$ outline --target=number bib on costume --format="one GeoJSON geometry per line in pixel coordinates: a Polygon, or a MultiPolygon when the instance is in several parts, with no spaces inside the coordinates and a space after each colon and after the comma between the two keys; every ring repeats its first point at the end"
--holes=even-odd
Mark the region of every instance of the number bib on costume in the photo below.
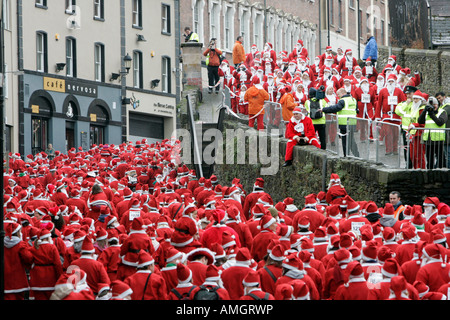
{"type": "Polygon", "coordinates": [[[396,96],[389,96],[388,99],[388,104],[391,105],[397,105],[398,103],[398,97],[396,96]]]}
{"type": "Polygon", "coordinates": [[[356,235],[360,235],[360,227],[366,224],[364,223],[366,222],[351,222],[351,231],[355,232],[356,235]]]}
{"type": "Polygon", "coordinates": [[[131,221],[135,219],[136,218],[140,217],[140,210],[129,210],[129,220],[131,221]]]}
{"type": "Polygon", "coordinates": [[[373,73],[373,68],[372,66],[368,67],[370,66],[366,66],[366,75],[372,75],[373,73]]]}
{"type": "Polygon", "coordinates": [[[303,123],[298,123],[300,124],[297,124],[294,128],[296,132],[300,132],[303,133],[304,131],[304,127],[303,123]]]}
{"type": "Polygon", "coordinates": [[[370,103],[371,98],[370,95],[371,94],[362,94],[361,98],[361,102],[364,103],[370,103]]]}

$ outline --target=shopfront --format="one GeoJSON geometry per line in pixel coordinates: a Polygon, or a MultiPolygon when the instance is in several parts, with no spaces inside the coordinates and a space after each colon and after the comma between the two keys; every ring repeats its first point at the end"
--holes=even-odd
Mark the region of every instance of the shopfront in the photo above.
{"type": "Polygon", "coordinates": [[[24,141],[19,147],[22,155],[34,154],[44,151],[50,142],[55,149],[64,153],[73,148],[77,149],[80,147],[85,150],[96,144],[121,144],[122,123],[120,99],[120,86],[68,78],[46,77],[40,75],[26,73],[23,78],[24,91],[23,108],[23,132],[19,133],[19,141],[24,141]]]}

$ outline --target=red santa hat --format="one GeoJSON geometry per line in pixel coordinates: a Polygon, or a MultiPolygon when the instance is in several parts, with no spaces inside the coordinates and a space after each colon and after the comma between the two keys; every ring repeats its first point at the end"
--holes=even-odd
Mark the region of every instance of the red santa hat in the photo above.
{"type": "Polygon", "coordinates": [[[344,248],[340,248],[333,253],[334,258],[339,265],[346,264],[350,263],[352,260],[352,256],[349,250],[344,248]]]}
{"type": "Polygon", "coordinates": [[[306,229],[310,227],[310,220],[308,216],[304,215],[298,221],[298,228],[301,229],[306,229]]]}
{"type": "Polygon", "coordinates": [[[283,260],[285,256],[285,252],[284,248],[281,244],[277,244],[270,250],[269,255],[270,258],[275,261],[281,261],[283,260]]]}
{"type": "Polygon", "coordinates": [[[436,197],[428,197],[424,200],[423,204],[424,208],[426,206],[435,206],[433,207],[437,208],[440,202],[438,198],[436,197]]]}
{"type": "Polygon", "coordinates": [[[344,248],[348,249],[352,246],[353,242],[353,240],[349,233],[341,233],[339,237],[339,246],[340,248],[344,248]]]}
{"type": "Polygon", "coordinates": [[[310,300],[310,291],[308,286],[305,281],[298,279],[291,281],[290,284],[293,288],[291,296],[293,300],[310,300]]]}
{"type": "Polygon", "coordinates": [[[346,49],[345,52],[346,55],[353,52],[352,51],[351,49],[350,49],[346,49]]]}
{"type": "Polygon", "coordinates": [[[260,278],[258,273],[256,271],[252,270],[251,271],[247,273],[242,282],[243,285],[246,286],[251,287],[255,287],[259,286],[260,282],[260,278]]]}
{"type": "Polygon", "coordinates": [[[394,229],[391,227],[384,227],[383,232],[383,239],[386,241],[390,241],[395,240],[396,233],[394,229]]]}
{"type": "Polygon", "coordinates": [[[421,281],[417,281],[417,279],[413,284],[414,288],[418,291],[419,297],[421,300],[425,294],[426,295],[429,291],[429,287],[426,284],[421,281]]]}
{"type": "Polygon", "coordinates": [[[385,276],[389,278],[392,278],[399,275],[400,271],[400,267],[397,261],[393,258],[389,258],[385,260],[381,270],[381,273],[385,276]]]}
{"type": "Polygon", "coordinates": [[[303,263],[296,253],[292,253],[285,257],[285,258],[282,263],[282,267],[291,270],[303,270],[303,263]]]}
{"type": "Polygon", "coordinates": [[[294,108],[293,113],[295,114],[296,113],[301,114],[302,112],[301,108],[297,106],[297,107],[294,108]]]}
{"type": "Polygon", "coordinates": [[[256,179],[254,184],[254,188],[262,188],[260,189],[264,188],[264,179],[259,177],[259,178],[256,179]]]}
{"type": "Polygon", "coordinates": [[[221,270],[215,265],[211,264],[210,266],[209,264],[206,270],[206,275],[205,282],[215,282],[220,280],[220,278],[221,270]]]}
{"type": "Polygon", "coordinates": [[[362,259],[367,261],[368,260],[376,260],[377,258],[378,250],[378,246],[376,241],[372,240],[368,241],[367,240],[366,244],[362,250],[362,259]]]}
{"type": "Polygon", "coordinates": [[[384,245],[378,249],[377,256],[377,258],[380,263],[384,263],[388,258],[395,258],[396,255],[394,251],[390,248],[384,245]]]}
{"type": "Polygon", "coordinates": [[[5,235],[10,238],[20,230],[21,230],[22,226],[19,224],[15,222],[7,222],[9,223],[5,223],[5,235]]]}
{"type": "Polygon", "coordinates": [[[236,258],[235,256],[236,262],[237,262],[242,265],[247,265],[247,266],[251,264],[252,257],[248,248],[244,247],[240,247],[242,248],[239,248],[236,254],[236,258]]]}
{"type": "Polygon", "coordinates": [[[200,247],[190,251],[187,255],[186,258],[188,261],[192,261],[197,257],[201,255],[201,256],[205,256],[207,259],[207,265],[213,264],[215,261],[214,252],[207,248],[200,247]]]}
{"type": "Polygon", "coordinates": [[[111,300],[121,300],[130,295],[134,292],[133,291],[127,284],[122,281],[118,280],[114,280],[116,281],[112,281],[110,286],[111,288],[112,295],[111,300]]]}
{"type": "Polygon", "coordinates": [[[401,231],[404,240],[410,240],[416,236],[417,235],[416,230],[416,228],[410,223],[403,225],[401,231]]]}
{"type": "Polygon", "coordinates": [[[308,208],[315,208],[317,204],[317,195],[313,193],[306,196],[305,197],[305,207],[308,208]]]}
{"type": "Polygon", "coordinates": [[[356,278],[360,277],[364,275],[364,270],[362,266],[359,261],[353,261],[349,263],[346,268],[346,272],[348,276],[349,279],[356,278]]]}
{"type": "Polygon", "coordinates": [[[339,184],[341,183],[340,176],[339,178],[338,174],[334,173],[332,173],[330,177],[330,183],[333,184],[339,184]]]}
{"type": "Polygon", "coordinates": [[[146,266],[154,264],[154,260],[152,256],[147,252],[145,250],[141,249],[138,254],[138,257],[137,268],[142,268],[146,266]]]}
{"type": "Polygon", "coordinates": [[[349,195],[346,195],[343,199],[341,203],[341,206],[346,206],[348,215],[349,214],[355,214],[359,212],[360,206],[357,202],[352,199],[349,195]]]}
{"type": "Polygon", "coordinates": [[[387,79],[387,82],[392,81],[396,82],[397,80],[397,76],[394,74],[390,74],[387,79]]]}
{"type": "Polygon", "coordinates": [[[88,236],[86,236],[83,240],[81,251],[82,254],[90,254],[95,253],[95,249],[91,238],[88,236]]]}
{"type": "Polygon", "coordinates": [[[267,230],[272,224],[277,223],[276,219],[269,214],[264,214],[260,221],[259,225],[257,227],[258,229],[263,230],[267,230]]]}

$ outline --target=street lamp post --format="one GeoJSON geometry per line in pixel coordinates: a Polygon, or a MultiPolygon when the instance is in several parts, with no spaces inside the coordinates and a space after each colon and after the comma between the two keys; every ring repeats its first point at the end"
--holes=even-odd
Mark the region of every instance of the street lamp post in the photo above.
{"type": "Polygon", "coordinates": [[[127,114],[126,105],[128,104],[126,100],[126,81],[125,77],[128,75],[131,68],[132,63],[132,59],[130,55],[128,53],[124,56],[123,61],[123,67],[121,71],[120,70],[121,80],[121,97],[122,119],[122,143],[125,143],[126,141],[127,136],[126,131],[126,126],[127,114]]]}

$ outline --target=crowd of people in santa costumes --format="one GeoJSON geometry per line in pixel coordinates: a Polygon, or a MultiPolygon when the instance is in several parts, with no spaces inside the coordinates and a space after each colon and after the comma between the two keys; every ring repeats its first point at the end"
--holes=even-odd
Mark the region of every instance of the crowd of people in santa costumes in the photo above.
{"type": "MultiPolygon", "coordinates": [[[[369,56],[361,67],[351,49],[345,49],[341,46],[335,49],[336,55],[331,46],[327,46],[324,52],[315,57],[310,56],[302,40],[298,40],[292,52],[284,51],[276,52],[271,43],[266,43],[262,49],[252,44],[250,52],[245,53],[246,58],[244,62],[235,65],[227,60],[223,60],[219,69],[219,75],[223,84],[223,88],[228,88],[230,93],[230,107],[234,113],[248,115],[252,119],[254,114],[246,94],[253,86],[257,85],[266,91],[269,97],[266,101],[277,103],[266,107],[266,117],[269,125],[278,126],[283,124],[288,125],[293,115],[294,108],[298,106],[307,116],[311,116],[310,110],[305,110],[305,103],[314,97],[316,90],[322,88],[324,92],[324,100],[328,106],[335,105],[340,98],[336,94],[339,88],[344,88],[347,94],[354,98],[357,103],[356,117],[363,119],[383,121],[384,125],[380,129],[380,141],[385,139],[386,154],[393,154],[398,152],[398,133],[391,124],[400,125],[401,118],[395,111],[397,105],[407,100],[403,90],[408,86],[418,87],[422,80],[419,72],[413,72],[407,67],[400,66],[395,55],[389,56],[386,66],[374,65],[369,56]],[[281,105],[282,113],[279,112],[277,104],[281,105]]],[[[358,122],[357,126],[362,140],[374,137],[373,130],[358,122]]],[[[335,142],[337,131],[333,126],[328,133],[331,143],[335,142]]],[[[331,115],[323,114],[323,119],[317,119],[314,124],[322,125],[326,119],[331,120],[331,115]]],[[[324,150],[325,140],[321,137],[320,141],[324,150]]],[[[253,119],[249,122],[249,127],[254,127],[253,119]]],[[[258,130],[265,129],[258,122],[258,130]]],[[[322,126],[316,126],[318,134],[322,126]]],[[[264,105],[260,103],[258,111],[264,105]]]]}
{"type": "Polygon", "coordinates": [[[246,192],[238,177],[228,185],[220,183],[214,174],[210,178],[196,177],[195,171],[179,161],[180,141],[170,140],[149,144],[144,140],[134,143],[93,146],[87,151],[72,149],[67,154],[57,153],[51,161],[44,152],[22,159],[20,154],[15,154],[4,173],[4,216],[5,299],[12,300],[316,300],[384,300],[391,299],[436,300],[447,299],[450,293],[450,270],[448,245],[450,241],[450,207],[435,197],[426,197],[422,204],[406,205],[401,215],[395,216],[393,205],[389,202],[380,208],[369,199],[355,201],[347,192],[337,174],[332,174],[327,190],[307,195],[304,200],[287,197],[276,203],[266,190],[263,178],[256,178],[251,191],[246,192]]]}

